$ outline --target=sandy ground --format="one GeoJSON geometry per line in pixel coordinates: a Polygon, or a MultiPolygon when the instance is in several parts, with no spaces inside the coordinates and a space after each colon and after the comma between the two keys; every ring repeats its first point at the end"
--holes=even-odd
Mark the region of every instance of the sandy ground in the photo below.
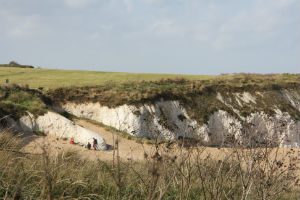
{"type": "MultiPolygon", "coordinates": [[[[69,141],[66,141],[49,136],[42,137],[36,136],[32,136],[27,138],[26,139],[26,144],[23,148],[25,152],[34,153],[38,154],[42,152],[42,148],[44,147],[54,154],[60,153],[66,151],[76,151],[82,158],[91,160],[95,160],[112,161],[117,155],[117,151],[111,149],[107,151],[101,151],[89,150],[81,146],[77,145],[73,145],[69,144],[69,141]]],[[[105,140],[108,145],[113,146],[117,138],[118,139],[119,155],[122,160],[139,161],[144,160],[145,153],[150,156],[154,154],[155,150],[155,146],[150,144],[140,144],[133,140],[126,139],[106,130],[102,127],[85,120],[76,120],[76,123],[84,127],[94,131],[100,134],[105,140]]],[[[220,148],[204,147],[202,148],[193,148],[191,151],[194,156],[201,152],[201,157],[203,158],[209,155],[215,159],[224,159],[224,157],[228,156],[233,149],[227,148],[220,148]]],[[[176,145],[168,149],[165,145],[160,145],[159,150],[160,154],[170,157],[175,156],[180,157],[184,157],[184,155],[188,154],[187,150],[180,148],[176,145]]],[[[292,156],[297,158],[300,166],[300,149],[296,149],[280,148],[278,152],[279,157],[287,159],[292,156]]]]}
{"type": "MultiPolygon", "coordinates": [[[[117,151],[112,149],[112,148],[106,151],[101,151],[89,150],[81,146],[77,145],[72,145],[67,141],[50,136],[31,136],[26,138],[25,143],[23,150],[29,153],[39,154],[43,152],[42,149],[44,148],[48,150],[54,154],[60,153],[64,151],[75,151],[85,159],[96,160],[98,159],[108,161],[112,161],[117,155],[117,151]]],[[[109,146],[114,146],[116,140],[118,140],[119,153],[119,157],[123,160],[140,161],[145,159],[145,153],[149,156],[153,156],[156,151],[155,145],[151,144],[140,144],[134,140],[130,140],[123,137],[118,136],[118,134],[107,131],[105,128],[85,120],[76,120],[75,123],[91,130],[97,133],[103,137],[109,146]]],[[[175,156],[182,156],[188,154],[187,151],[177,146],[168,148],[164,145],[159,145],[159,151],[161,155],[166,155],[170,157],[175,156]]],[[[199,151],[205,151],[202,155],[202,157],[206,156],[209,154],[217,159],[222,158],[228,153],[228,150],[223,148],[224,149],[212,148],[207,147],[204,149],[195,149],[192,151],[194,154],[199,151]]]]}
{"type": "MultiPolygon", "coordinates": [[[[75,151],[85,159],[98,160],[96,159],[105,160],[113,160],[114,155],[117,156],[117,151],[112,149],[112,148],[106,151],[101,151],[89,150],[81,146],[77,145],[73,145],[69,144],[69,141],[64,141],[64,140],[49,136],[42,137],[36,136],[31,136],[27,138],[26,137],[27,143],[23,148],[25,152],[36,153],[42,153],[42,148],[45,147],[53,153],[58,153],[62,151],[68,151],[70,150],[75,151]]],[[[121,137],[111,132],[106,131],[103,127],[94,124],[84,120],[76,120],[77,124],[96,132],[104,138],[106,142],[110,147],[114,146],[114,141],[118,140],[119,151],[119,155],[121,159],[126,160],[143,160],[145,152],[149,154],[155,151],[155,147],[152,145],[144,144],[140,144],[133,140],[129,140],[121,137]]]]}

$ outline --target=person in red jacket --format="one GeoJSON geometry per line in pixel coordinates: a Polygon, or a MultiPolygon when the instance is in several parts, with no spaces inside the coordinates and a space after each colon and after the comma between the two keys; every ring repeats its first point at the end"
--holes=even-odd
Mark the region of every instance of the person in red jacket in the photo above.
{"type": "Polygon", "coordinates": [[[70,144],[75,144],[74,139],[75,138],[71,137],[70,142],[70,144]]]}

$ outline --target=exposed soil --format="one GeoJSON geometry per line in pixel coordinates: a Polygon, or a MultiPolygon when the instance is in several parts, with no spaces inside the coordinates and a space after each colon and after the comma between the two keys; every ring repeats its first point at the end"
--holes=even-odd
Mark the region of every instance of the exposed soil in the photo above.
{"type": "MultiPolygon", "coordinates": [[[[26,144],[23,148],[25,152],[39,154],[43,152],[43,148],[50,150],[51,153],[56,154],[60,152],[65,152],[70,150],[75,151],[85,159],[96,160],[98,159],[106,161],[112,161],[117,155],[119,152],[119,156],[122,160],[135,161],[139,161],[144,160],[145,154],[149,156],[153,155],[156,151],[156,146],[152,144],[141,144],[133,140],[118,136],[116,133],[109,132],[99,125],[89,122],[85,120],[76,120],[77,124],[100,134],[104,138],[110,149],[106,151],[101,151],[89,150],[79,145],[72,145],[68,141],[56,138],[52,136],[31,136],[26,138],[26,144]],[[117,139],[118,141],[118,145],[119,151],[112,149],[117,139]]],[[[163,144],[158,146],[160,154],[163,154],[169,156],[179,156],[183,154],[187,154],[188,152],[186,149],[180,148],[176,145],[169,147],[163,144]]],[[[203,156],[210,154],[215,157],[219,158],[225,155],[228,151],[228,149],[222,149],[205,147],[205,152],[203,156]]],[[[195,148],[193,151],[194,152],[198,151],[195,148]]],[[[204,148],[200,150],[201,152],[204,148]]]]}
{"type": "Polygon", "coordinates": [[[134,141],[125,138],[119,137],[115,134],[107,131],[104,128],[86,121],[84,120],[76,120],[76,123],[82,126],[100,134],[103,137],[110,148],[108,151],[101,151],[89,150],[79,145],[73,145],[68,143],[70,142],[64,140],[49,136],[42,137],[34,136],[30,137],[31,142],[24,146],[24,151],[32,153],[42,153],[42,148],[45,147],[53,153],[57,153],[63,151],[71,150],[75,151],[85,159],[98,160],[96,159],[112,161],[114,156],[117,157],[117,150],[113,150],[114,142],[118,140],[119,151],[119,155],[121,159],[126,160],[140,160],[144,159],[144,152],[151,154],[156,148],[152,145],[140,144],[134,141]]]}
{"type": "MultiPolygon", "coordinates": [[[[119,155],[120,159],[124,161],[141,161],[145,159],[145,154],[149,156],[153,156],[156,151],[155,145],[151,144],[140,144],[133,140],[128,139],[121,137],[114,133],[108,131],[99,125],[90,122],[85,120],[76,120],[77,124],[89,129],[100,134],[104,138],[106,142],[111,148],[107,151],[101,151],[89,150],[79,145],[75,145],[69,144],[69,141],[67,141],[49,136],[33,136],[27,137],[27,142],[23,149],[27,153],[39,154],[43,152],[42,149],[43,147],[48,150],[54,155],[58,153],[70,151],[74,151],[78,153],[83,159],[94,160],[111,161],[119,155]],[[113,149],[112,147],[118,138],[119,151],[113,149]]],[[[201,152],[201,157],[205,157],[209,155],[215,159],[224,159],[224,157],[230,155],[233,149],[227,148],[219,148],[205,147],[193,148],[189,150],[181,148],[176,145],[168,147],[164,144],[158,146],[160,154],[165,156],[172,157],[184,157],[184,154],[192,153],[192,155],[196,155],[199,152],[201,152]]],[[[297,156],[300,165],[300,149],[296,149],[280,148],[278,152],[278,158],[284,158],[288,156],[297,156]]],[[[274,156],[275,150],[273,154],[274,156]]]]}

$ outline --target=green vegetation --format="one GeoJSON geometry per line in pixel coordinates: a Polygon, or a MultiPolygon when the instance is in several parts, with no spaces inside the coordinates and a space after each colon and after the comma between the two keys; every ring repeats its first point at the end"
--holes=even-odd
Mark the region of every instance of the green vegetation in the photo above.
{"type": "Polygon", "coordinates": [[[9,115],[14,118],[17,119],[24,115],[27,111],[31,113],[36,115],[40,115],[46,112],[47,108],[45,102],[44,104],[44,99],[43,95],[34,90],[33,90],[15,85],[8,85],[4,86],[0,86],[0,117],[3,116],[9,115]]]}
{"type": "Polygon", "coordinates": [[[296,88],[300,86],[300,75],[252,75],[244,74],[246,75],[222,76],[207,80],[197,80],[193,81],[181,78],[169,79],[161,79],[157,81],[131,81],[121,84],[113,82],[108,82],[104,85],[96,86],[85,86],[87,87],[76,86],[49,90],[48,94],[58,101],[62,102],[64,101],[82,101],[99,102],[111,107],[128,103],[128,104],[141,103],[156,100],[160,98],[171,99],[185,95],[189,96],[210,94],[218,92],[232,92],[276,90],[280,90],[280,88],[296,88]]]}
{"type": "Polygon", "coordinates": [[[0,67],[8,67],[12,68],[10,67],[19,68],[32,68],[30,69],[35,68],[33,66],[29,65],[23,65],[16,63],[18,62],[12,61],[8,64],[1,64],[0,67]]]}
{"type": "Polygon", "coordinates": [[[149,74],[109,72],[84,71],[76,70],[61,70],[51,69],[31,68],[9,67],[12,65],[0,65],[0,82],[4,83],[7,78],[11,83],[27,85],[31,88],[39,88],[51,89],[63,87],[70,87],[74,86],[78,87],[89,86],[100,86],[105,85],[111,82],[116,84],[132,82],[138,83],[144,81],[158,81],[162,79],[170,79],[183,78],[189,80],[191,80],[211,82],[223,84],[231,83],[238,87],[249,84],[252,85],[256,84],[259,85],[265,84],[266,79],[275,83],[299,82],[300,76],[299,74],[272,74],[268,75],[250,74],[232,74],[216,76],[202,75],[187,75],[165,74],[149,74]]]}
{"type": "MultiPolygon", "coordinates": [[[[106,72],[85,71],[73,70],[66,70],[44,69],[35,68],[33,69],[28,68],[10,67],[6,67],[9,65],[0,65],[0,82],[4,83],[6,79],[9,79],[10,83],[25,85],[29,85],[30,88],[38,88],[40,87],[45,89],[52,88],[66,87],[79,86],[93,86],[104,85],[108,82],[123,83],[130,81],[152,81],[159,80],[163,78],[175,78],[179,76],[179,75],[168,74],[148,74],[128,73],[106,72]]],[[[180,76],[191,80],[208,79],[212,78],[214,76],[200,75],[180,75],[180,76]]]]}
{"type": "MultiPolygon", "coordinates": [[[[299,196],[299,184],[297,160],[294,150],[289,151],[282,159],[276,156],[278,151],[267,148],[246,150],[237,148],[230,151],[222,158],[217,160],[213,159],[211,155],[206,153],[204,148],[199,148],[195,155],[189,149],[183,150],[180,157],[172,156],[162,148],[158,148],[152,155],[145,154],[145,160],[140,162],[128,161],[122,161],[116,156],[112,162],[82,160],[75,152],[68,151],[53,155],[45,148],[41,154],[31,154],[22,152],[20,143],[16,137],[9,134],[0,132],[0,199],[45,199],[49,200],[58,199],[146,199],[189,199],[210,200],[237,199],[250,200],[254,199],[275,200],[296,200],[299,196]],[[275,151],[275,156],[270,155],[275,151]]],[[[116,141],[115,150],[118,156],[118,150],[116,141]]]]}

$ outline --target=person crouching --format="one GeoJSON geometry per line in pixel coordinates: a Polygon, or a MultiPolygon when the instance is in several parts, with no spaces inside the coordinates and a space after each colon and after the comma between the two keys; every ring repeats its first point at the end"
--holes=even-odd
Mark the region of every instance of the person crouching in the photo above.
{"type": "Polygon", "coordinates": [[[96,150],[98,149],[98,142],[96,138],[93,138],[93,149],[96,150]]]}

